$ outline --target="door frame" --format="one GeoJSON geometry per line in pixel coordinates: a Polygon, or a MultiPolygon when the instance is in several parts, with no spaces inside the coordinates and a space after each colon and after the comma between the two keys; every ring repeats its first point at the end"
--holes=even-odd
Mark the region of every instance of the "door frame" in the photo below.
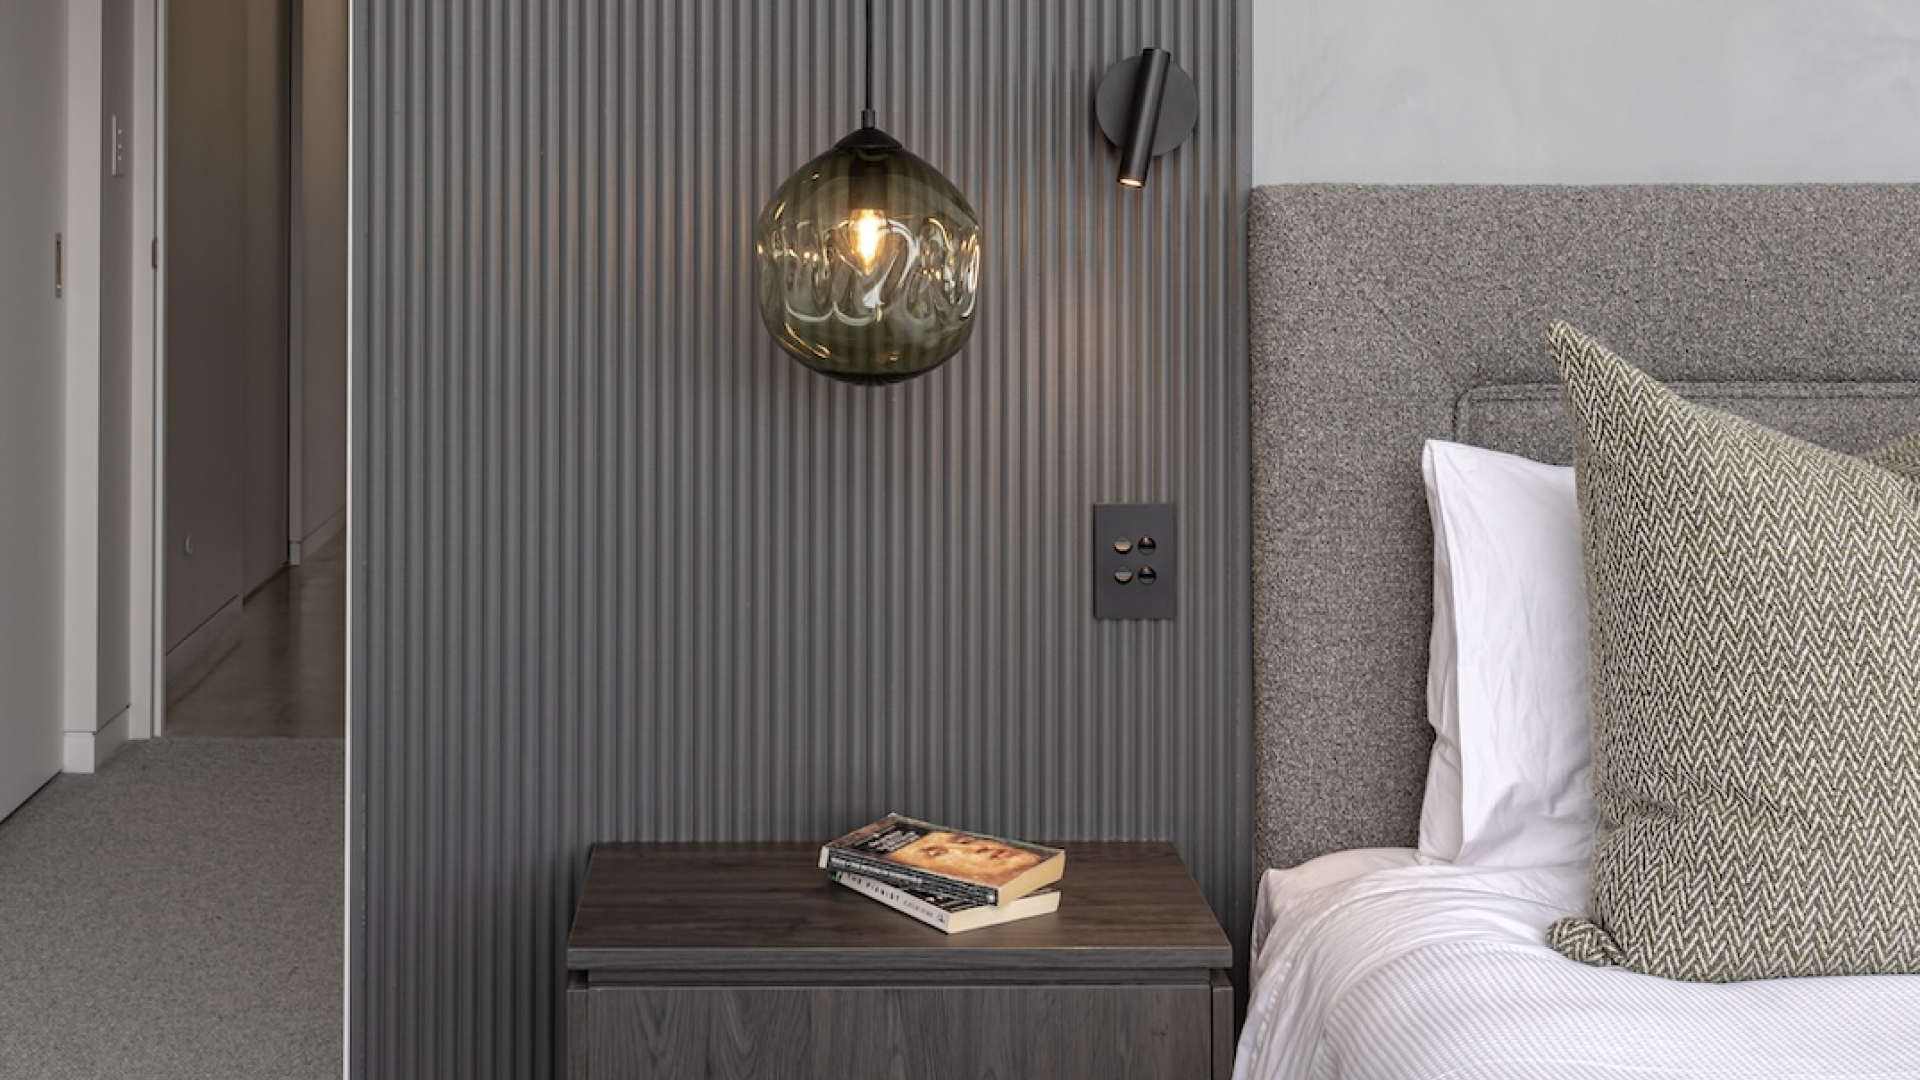
{"type": "Polygon", "coordinates": [[[62,487],[63,511],[61,714],[64,772],[91,773],[127,740],[151,738],[163,731],[164,671],[155,666],[162,583],[157,573],[162,507],[156,484],[164,450],[158,405],[165,376],[160,334],[162,273],[155,258],[164,141],[155,128],[161,113],[161,40],[165,0],[128,5],[132,36],[131,107],[123,125],[133,212],[124,249],[108,250],[101,237],[108,133],[103,131],[104,5],[101,0],[69,0],[66,9],[66,278],[62,487]],[[129,405],[126,609],[101,611],[102,418],[104,349],[102,293],[108,264],[130,271],[128,385],[129,405]],[[128,677],[125,709],[100,697],[100,670],[118,664],[128,677]],[[101,655],[104,620],[126,620],[126,651],[119,656],[101,655]]]}
{"type": "Polygon", "coordinates": [[[134,123],[131,153],[135,198],[132,249],[127,254],[135,269],[135,281],[147,280],[151,287],[133,289],[131,401],[131,443],[135,456],[131,477],[129,596],[130,739],[160,738],[165,730],[166,684],[164,629],[164,584],[165,352],[164,348],[166,259],[161,257],[166,143],[159,126],[165,115],[165,54],[166,0],[133,5],[134,123]]]}
{"type": "Polygon", "coordinates": [[[64,771],[89,771],[108,751],[96,746],[102,727],[99,711],[100,555],[102,304],[102,228],[103,190],[101,152],[103,13],[101,0],[68,0],[65,13],[66,53],[65,61],[64,246],[61,260],[64,381],[62,492],[63,601],[61,710],[64,771]]]}

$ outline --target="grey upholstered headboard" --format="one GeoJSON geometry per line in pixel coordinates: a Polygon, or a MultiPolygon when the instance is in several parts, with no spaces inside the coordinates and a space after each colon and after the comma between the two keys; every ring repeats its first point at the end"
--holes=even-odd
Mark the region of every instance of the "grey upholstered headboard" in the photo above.
{"type": "Polygon", "coordinates": [[[1335,848],[1413,843],[1426,767],[1425,668],[1431,606],[1430,538],[1417,461],[1425,437],[1451,438],[1564,461],[1567,453],[1543,334],[1552,318],[1566,318],[1680,391],[1841,449],[1859,449],[1920,425],[1920,185],[1863,186],[1453,187],[1290,186],[1255,189],[1250,214],[1256,791],[1256,854],[1260,866],[1287,866],[1335,848]]]}

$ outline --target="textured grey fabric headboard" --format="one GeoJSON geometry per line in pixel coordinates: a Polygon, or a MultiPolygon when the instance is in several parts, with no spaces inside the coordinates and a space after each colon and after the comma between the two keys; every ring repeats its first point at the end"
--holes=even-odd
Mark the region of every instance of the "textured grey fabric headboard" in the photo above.
{"type": "Polygon", "coordinates": [[[1291,865],[1335,848],[1413,843],[1426,767],[1425,668],[1431,606],[1431,542],[1417,464],[1425,437],[1451,438],[1563,461],[1567,454],[1543,335],[1552,318],[1566,318],[1684,393],[1842,449],[1860,449],[1920,424],[1920,184],[1864,186],[1454,187],[1289,186],[1255,189],[1250,217],[1256,791],[1256,856],[1261,867],[1291,865]]]}

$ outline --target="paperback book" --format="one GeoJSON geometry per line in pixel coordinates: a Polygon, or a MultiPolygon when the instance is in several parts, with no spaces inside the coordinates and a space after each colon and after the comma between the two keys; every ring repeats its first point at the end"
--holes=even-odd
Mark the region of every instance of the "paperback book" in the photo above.
{"type": "Polygon", "coordinates": [[[983,905],[1003,905],[1062,879],[1067,854],[1061,849],[1021,841],[970,833],[896,814],[889,815],[822,846],[819,865],[824,869],[861,875],[901,887],[983,905]]]}
{"type": "Polygon", "coordinates": [[[895,886],[881,880],[835,870],[830,875],[834,881],[946,933],[953,934],[1051,913],[1058,910],[1060,899],[1059,889],[1048,886],[1002,905],[977,904],[918,890],[895,886]]]}

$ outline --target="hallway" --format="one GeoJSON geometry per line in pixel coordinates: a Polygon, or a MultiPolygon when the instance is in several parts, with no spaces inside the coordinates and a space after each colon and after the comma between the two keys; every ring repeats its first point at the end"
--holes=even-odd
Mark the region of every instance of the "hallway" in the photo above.
{"type": "Polygon", "coordinates": [[[170,686],[164,732],[167,737],[218,737],[345,738],[346,539],[342,533],[298,566],[288,567],[245,599],[241,623],[219,654],[170,686]]]}

